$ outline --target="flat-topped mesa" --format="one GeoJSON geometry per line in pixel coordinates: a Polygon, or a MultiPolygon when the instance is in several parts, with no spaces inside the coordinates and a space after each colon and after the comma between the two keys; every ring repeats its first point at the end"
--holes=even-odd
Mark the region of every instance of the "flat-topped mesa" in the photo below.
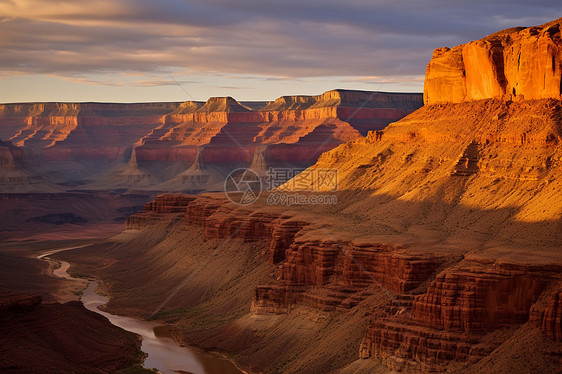
{"type": "MultiPolygon", "coordinates": [[[[175,111],[166,116],[162,125],[154,129],[136,143],[141,145],[139,152],[139,158],[145,160],[183,160],[189,162],[193,162],[197,153],[197,148],[186,148],[192,146],[197,147],[209,144],[217,144],[221,146],[237,146],[249,143],[253,138],[257,130],[256,124],[264,121],[261,113],[252,110],[242,105],[231,97],[212,97],[202,105],[198,102],[185,102],[175,111]]],[[[212,161],[218,157],[213,155],[213,151],[209,151],[205,157],[210,157],[205,161],[212,161]]]]}
{"type": "Polygon", "coordinates": [[[299,110],[321,108],[336,108],[351,107],[359,109],[368,108],[385,108],[414,110],[419,108],[423,104],[421,95],[416,93],[396,93],[369,91],[336,89],[327,91],[320,95],[312,96],[282,96],[258,110],[266,112],[278,111],[299,110]]]}
{"type": "Polygon", "coordinates": [[[187,101],[182,103],[173,111],[168,115],[180,115],[192,113],[196,111],[204,105],[204,103],[203,102],[193,101],[187,101]]]}
{"type": "Polygon", "coordinates": [[[270,102],[265,106],[259,109],[262,111],[271,111],[294,110],[299,110],[306,109],[315,104],[317,101],[316,97],[310,96],[298,95],[300,96],[282,96],[278,98],[274,101],[270,102]]]}
{"type": "Polygon", "coordinates": [[[261,130],[255,135],[253,142],[260,143],[275,144],[275,148],[270,146],[267,155],[277,160],[284,160],[289,154],[293,163],[301,159],[312,160],[317,158],[319,153],[326,151],[343,142],[351,141],[366,135],[368,131],[383,129],[386,125],[403,117],[422,106],[422,96],[418,94],[388,93],[378,92],[345,90],[337,89],[314,96],[282,96],[259,110],[264,115],[264,123],[260,125],[261,130]],[[316,144],[312,149],[310,145],[314,143],[316,144]],[[288,148],[285,144],[292,144],[288,148]],[[325,146],[318,147],[318,143],[325,146]]]}
{"type": "Polygon", "coordinates": [[[508,100],[513,99],[523,99],[528,100],[550,98],[559,99],[562,93],[562,40],[561,36],[562,18],[543,25],[525,28],[513,28],[501,31],[479,40],[451,48],[440,48],[435,50],[426,71],[424,94],[425,104],[447,103],[456,103],[465,101],[496,98],[508,100]]]}
{"type": "Polygon", "coordinates": [[[55,103],[0,104],[0,135],[10,139],[17,145],[40,150],[44,159],[63,160],[81,158],[119,158],[130,145],[163,122],[163,115],[175,110],[180,103],[150,103],[55,103]]]}
{"type": "MultiPolygon", "coordinates": [[[[55,102],[47,102],[45,103],[26,103],[0,104],[0,118],[3,124],[25,124],[30,125],[35,122],[39,122],[47,124],[49,118],[63,118],[65,117],[74,118],[78,116],[86,118],[95,117],[107,117],[111,118],[128,117],[149,117],[154,116],[159,117],[175,110],[181,104],[177,102],[137,103],[77,103],[55,102]],[[41,118],[46,118],[42,122],[41,118]]],[[[55,120],[51,120],[52,123],[59,123],[55,120]]]]}
{"type": "Polygon", "coordinates": [[[337,89],[328,91],[321,95],[314,97],[318,100],[316,106],[334,106],[345,107],[368,108],[383,108],[406,109],[415,110],[422,106],[422,99],[418,93],[396,93],[372,91],[349,90],[337,89]]]}
{"type": "Polygon", "coordinates": [[[202,107],[197,110],[200,112],[204,112],[208,113],[213,112],[250,112],[251,110],[243,106],[237,101],[231,97],[210,97],[207,101],[202,107]]]}

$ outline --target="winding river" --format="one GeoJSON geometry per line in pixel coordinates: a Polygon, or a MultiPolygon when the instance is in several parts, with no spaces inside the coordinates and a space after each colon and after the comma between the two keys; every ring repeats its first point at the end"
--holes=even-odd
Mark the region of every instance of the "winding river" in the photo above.
{"type": "MultiPolygon", "coordinates": [[[[156,368],[163,374],[185,374],[189,373],[198,374],[239,374],[243,373],[232,363],[220,355],[204,352],[188,347],[179,347],[172,338],[167,326],[123,316],[116,315],[99,310],[98,307],[108,302],[108,298],[97,294],[95,291],[98,285],[96,281],[90,280],[82,295],[81,301],[88,310],[95,312],[104,316],[114,325],[142,336],[142,351],[148,355],[144,362],[144,368],[156,368]]],[[[57,261],[61,266],[53,271],[54,275],[62,278],[73,279],[67,272],[70,265],[67,261],[57,261]]],[[[75,249],[74,247],[44,253],[36,258],[47,260],[52,254],[66,250],[75,249]]]]}

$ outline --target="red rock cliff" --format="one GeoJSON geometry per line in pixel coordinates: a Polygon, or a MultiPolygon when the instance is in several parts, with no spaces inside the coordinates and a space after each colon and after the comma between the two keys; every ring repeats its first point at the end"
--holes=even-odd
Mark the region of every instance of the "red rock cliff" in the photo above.
{"type": "Polygon", "coordinates": [[[0,128],[4,137],[9,137],[16,145],[40,148],[44,148],[52,146],[59,142],[66,142],[73,146],[117,146],[126,147],[148,131],[159,124],[161,120],[161,116],[177,107],[179,103],[116,104],[94,103],[38,103],[36,104],[4,104],[0,106],[0,128]]]}
{"type": "Polygon", "coordinates": [[[17,145],[40,150],[46,160],[93,159],[120,159],[133,145],[137,146],[138,161],[194,161],[199,146],[208,145],[203,160],[207,162],[250,162],[254,147],[261,144],[276,145],[266,155],[274,161],[314,161],[320,153],[344,142],[356,139],[370,130],[381,129],[389,123],[401,118],[422,105],[421,95],[417,94],[397,94],[373,92],[334,90],[317,96],[295,97],[284,97],[270,103],[240,103],[229,97],[214,97],[205,102],[117,104],[105,103],[40,103],[0,105],[0,138],[13,141],[17,145]],[[294,155],[294,159],[287,160],[287,154],[294,155]]]}
{"type": "Polygon", "coordinates": [[[448,102],[456,103],[464,101],[497,98],[518,98],[529,99],[560,98],[562,86],[562,63],[561,34],[562,18],[544,25],[526,28],[514,28],[501,31],[480,40],[451,48],[440,48],[435,50],[427,68],[424,91],[424,103],[429,104],[448,102]]]}
{"type": "Polygon", "coordinates": [[[263,106],[252,109],[231,98],[211,98],[205,103],[188,102],[181,105],[178,109],[166,116],[163,124],[139,141],[138,155],[141,160],[182,160],[193,162],[196,152],[190,147],[206,145],[204,161],[213,163],[230,162],[251,162],[254,146],[264,144],[270,146],[266,153],[268,160],[275,162],[311,162],[320,154],[343,142],[354,140],[371,130],[382,129],[389,123],[402,117],[421,106],[420,96],[416,94],[397,94],[359,91],[333,90],[317,96],[290,96],[282,97],[263,106]]]}

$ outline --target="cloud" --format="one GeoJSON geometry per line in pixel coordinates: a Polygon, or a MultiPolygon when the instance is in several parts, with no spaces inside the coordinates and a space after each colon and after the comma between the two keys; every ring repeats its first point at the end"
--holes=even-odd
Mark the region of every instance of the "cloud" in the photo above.
{"type": "MultiPolygon", "coordinates": [[[[329,76],[377,76],[376,82],[384,82],[387,76],[421,77],[433,49],[445,45],[450,46],[466,42],[507,27],[540,24],[553,18],[553,10],[559,8],[559,1],[453,1],[437,0],[415,1],[350,0],[345,2],[333,0],[287,0],[282,2],[267,0],[87,0],[78,2],[74,0],[43,1],[37,0],[0,1],[0,49],[4,52],[0,64],[0,74],[48,74],[69,77],[82,77],[94,74],[163,74],[162,68],[188,75],[213,74],[253,74],[275,79],[329,76]],[[396,74],[396,66],[407,63],[400,72],[396,74]]],[[[140,79],[136,84],[144,86],[174,84],[170,79],[140,79]]],[[[108,84],[94,79],[91,83],[108,84]]]]}

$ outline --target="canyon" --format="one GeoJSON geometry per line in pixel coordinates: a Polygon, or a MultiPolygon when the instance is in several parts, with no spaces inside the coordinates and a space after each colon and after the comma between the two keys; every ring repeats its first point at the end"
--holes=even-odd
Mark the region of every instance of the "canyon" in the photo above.
{"type": "Polygon", "coordinates": [[[331,169],[338,171],[338,191],[322,190],[321,180],[310,180],[308,185],[288,184],[270,193],[337,194],[338,205],[287,206],[268,203],[266,192],[251,206],[238,206],[217,192],[200,195],[162,194],[127,219],[126,231],[110,244],[88,249],[89,261],[80,263],[80,250],[64,258],[77,264],[77,269],[107,280],[105,290],[114,296],[106,307],[116,312],[161,319],[176,327],[176,340],[234,354],[234,359],[252,372],[275,370],[282,372],[457,372],[462,373],[559,372],[562,356],[560,309],[562,262],[562,206],[559,201],[561,168],[562,114],[559,55],[561,20],[546,25],[522,29],[509,29],[453,49],[437,49],[428,65],[424,95],[426,105],[382,130],[374,130],[323,153],[308,171],[331,169]],[[158,289],[174,289],[176,283],[185,285],[168,304],[161,304],[165,297],[155,295],[158,289]],[[146,274],[151,283],[138,286],[130,269],[155,268],[146,274]],[[546,64],[548,73],[537,87],[534,66],[546,64]],[[109,256],[116,263],[102,270],[94,263],[109,256]],[[277,359],[254,348],[265,346],[265,352],[275,349],[277,359]],[[182,273],[190,282],[182,283],[182,273]]]}
{"type": "MultiPolygon", "coordinates": [[[[562,18],[541,26],[508,29],[463,45],[435,50],[425,73],[424,106],[414,111],[419,95],[369,93],[335,90],[313,97],[284,97],[269,103],[240,103],[230,98],[213,98],[204,103],[191,102],[153,105],[137,130],[129,129],[125,146],[112,145],[96,154],[80,149],[90,132],[82,129],[105,120],[68,120],[63,114],[76,112],[61,110],[61,119],[46,121],[58,130],[44,133],[42,121],[30,120],[22,129],[15,114],[4,129],[14,143],[2,142],[0,165],[15,176],[5,183],[22,183],[15,163],[37,157],[76,166],[73,148],[84,158],[122,159],[112,171],[88,186],[123,187],[133,200],[124,205],[120,194],[107,216],[122,208],[125,231],[52,256],[71,263],[70,274],[99,279],[101,290],[111,298],[103,308],[112,313],[166,323],[177,342],[224,354],[249,373],[273,373],[561,373],[562,361],[562,146],[562,18]],[[298,164],[314,177],[301,183],[288,183],[272,191],[263,191],[254,203],[242,206],[208,186],[194,188],[192,176],[213,174],[217,182],[228,167],[264,164],[272,165],[298,164]],[[268,198],[275,194],[336,196],[337,204],[282,204],[268,198]],[[326,186],[318,176],[320,170],[337,170],[337,190],[326,186]],[[164,162],[169,169],[158,174],[149,168],[161,169],[164,162]]],[[[2,309],[25,308],[37,301],[25,300],[2,309]]],[[[97,196],[110,202],[117,192],[110,189],[97,196]]],[[[31,113],[31,109],[12,108],[9,113],[31,113]]],[[[50,215],[42,220],[78,219],[50,215]]],[[[31,191],[33,178],[24,181],[31,191]]],[[[5,202],[15,198],[5,193],[5,202]]]]}

